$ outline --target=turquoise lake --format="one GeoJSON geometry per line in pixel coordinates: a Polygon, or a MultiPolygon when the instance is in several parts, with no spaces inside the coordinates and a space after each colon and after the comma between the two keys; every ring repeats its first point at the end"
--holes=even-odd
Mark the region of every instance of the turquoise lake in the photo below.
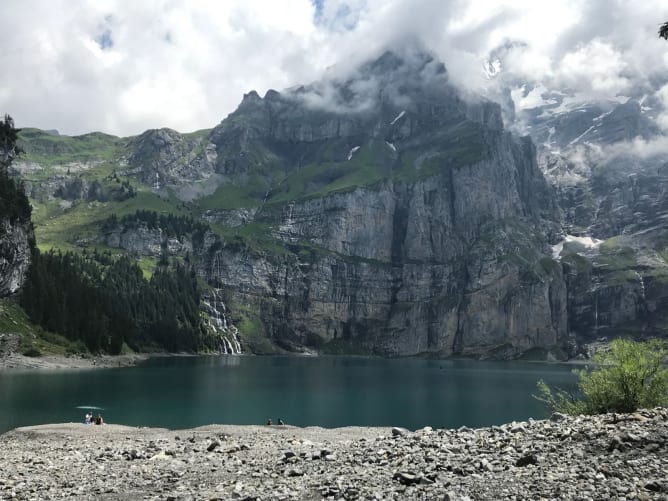
{"type": "Polygon", "coordinates": [[[518,420],[546,417],[547,411],[533,397],[538,379],[565,387],[574,386],[575,378],[567,365],[518,362],[484,362],[461,360],[390,359],[355,357],[291,357],[211,356],[207,357],[168,357],[151,359],[137,367],[110,369],[18,372],[0,372],[0,433],[19,426],[47,423],[81,421],[88,407],[96,407],[108,423],[178,429],[210,424],[264,424],[269,417],[275,422],[281,417],[287,424],[303,426],[401,426],[412,429],[428,426],[434,427],[485,426],[518,420]]]}

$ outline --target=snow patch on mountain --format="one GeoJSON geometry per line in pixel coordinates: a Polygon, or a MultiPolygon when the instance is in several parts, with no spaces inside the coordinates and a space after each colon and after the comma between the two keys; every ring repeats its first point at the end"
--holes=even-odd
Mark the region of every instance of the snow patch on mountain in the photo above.
{"type": "Polygon", "coordinates": [[[566,235],[565,239],[558,243],[552,246],[552,253],[553,259],[559,260],[565,245],[574,244],[575,250],[579,250],[582,252],[597,250],[600,244],[604,241],[587,236],[581,237],[570,235],[566,235]]]}
{"type": "Polygon", "coordinates": [[[517,110],[525,110],[558,104],[557,100],[553,98],[544,99],[547,92],[547,89],[541,84],[527,91],[527,86],[525,85],[511,89],[510,94],[516,109],[517,110]]]}
{"type": "Polygon", "coordinates": [[[390,125],[393,125],[405,115],[406,111],[404,110],[402,110],[390,123],[390,125]]]}
{"type": "Polygon", "coordinates": [[[482,65],[483,67],[483,73],[488,80],[494,79],[498,74],[502,72],[503,68],[502,61],[498,58],[491,60],[484,60],[482,65]]]}

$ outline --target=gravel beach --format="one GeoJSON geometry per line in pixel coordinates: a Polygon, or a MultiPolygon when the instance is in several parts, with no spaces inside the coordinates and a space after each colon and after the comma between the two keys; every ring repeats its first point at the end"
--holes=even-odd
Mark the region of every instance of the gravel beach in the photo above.
{"type": "Polygon", "coordinates": [[[490,428],[447,430],[421,429],[413,432],[397,428],[352,428],[326,429],[314,427],[214,425],[187,430],[148,429],[113,425],[56,424],[21,428],[0,435],[0,499],[45,500],[51,499],[262,500],[361,499],[488,500],[511,499],[627,500],[668,499],[668,410],[659,408],[626,415],[607,415],[591,417],[571,417],[555,414],[549,420],[516,422],[490,428]]]}
{"type": "Polygon", "coordinates": [[[126,367],[137,365],[151,356],[146,354],[133,354],[112,356],[108,355],[91,356],[73,355],[46,355],[38,357],[28,357],[18,352],[19,340],[19,335],[11,333],[1,333],[0,338],[0,371],[13,370],[47,370],[70,369],[84,369],[126,367]]]}
{"type": "Polygon", "coordinates": [[[17,353],[13,353],[5,356],[0,356],[0,371],[7,370],[47,370],[70,369],[87,369],[121,367],[127,367],[134,366],[150,357],[148,355],[140,354],[111,356],[105,355],[92,357],[49,355],[38,357],[28,357],[17,353]]]}

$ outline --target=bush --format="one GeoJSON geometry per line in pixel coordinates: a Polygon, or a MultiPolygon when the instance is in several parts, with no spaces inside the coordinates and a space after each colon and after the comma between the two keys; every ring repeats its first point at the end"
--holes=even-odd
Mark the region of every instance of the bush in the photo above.
{"type": "Polygon", "coordinates": [[[35,347],[31,347],[29,348],[23,352],[23,355],[27,357],[31,357],[35,358],[43,356],[42,355],[41,351],[37,348],[35,347]]]}
{"type": "Polygon", "coordinates": [[[638,342],[622,339],[612,341],[609,350],[599,352],[594,356],[595,367],[591,370],[587,368],[573,371],[579,378],[578,384],[579,394],[575,395],[559,388],[552,389],[542,380],[538,382],[539,395],[534,397],[546,404],[551,410],[573,415],[584,414],[598,414],[610,412],[632,412],[640,408],[656,407],[668,403],[668,369],[663,365],[667,353],[665,341],[653,340],[645,342],[638,342]]]}

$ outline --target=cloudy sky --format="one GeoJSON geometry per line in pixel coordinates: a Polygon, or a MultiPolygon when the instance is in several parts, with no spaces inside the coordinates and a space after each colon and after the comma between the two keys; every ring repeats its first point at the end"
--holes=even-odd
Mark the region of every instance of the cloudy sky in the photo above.
{"type": "MultiPolygon", "coordinates": [[[[19,127],[33,126],[72,135],[98,130],[118,135],[134,135],[148,128],[169,127],[185,132],[214,126],[235,109],[244,93],[255,88],[262,96],[270,87],[279,90],[319,78],[328,68],[344,68],[377,53],[384,47],[416,36],[444,61],[454,82],[475,92],[491,85],[482,72],[482,62],[494,48],[516,42],[505,53],[505,68],[541,89],[568,88],[584,99],[623,96],[646,87],[668,106],[668,43],[656,37],[659,24],[668,19],[668,3],[664,0],[562,0],[549,2],[526,0],[136,0],[2,0],[3,26],[0,35],[0,112],[11,113],[19,127]]],[[[540,92],[514,94],[518,103],[526,107],[541,99],[540,92]]]]}

